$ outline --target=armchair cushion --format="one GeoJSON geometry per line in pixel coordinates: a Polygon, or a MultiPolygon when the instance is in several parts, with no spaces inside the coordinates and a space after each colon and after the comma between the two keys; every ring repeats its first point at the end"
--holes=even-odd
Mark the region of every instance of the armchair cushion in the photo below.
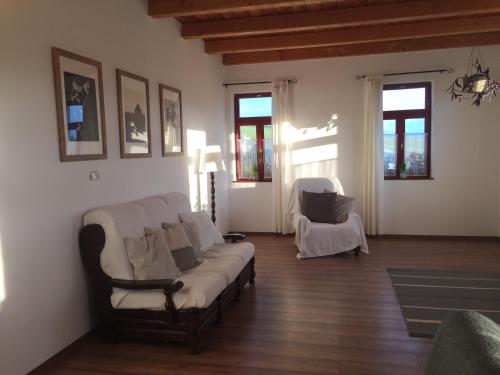
{"type": "Polygon", "coordinates": [[[335,212],[337,193],[330,192],[318,193],[302,191],[302,212],[307,218],[313,222],[334,224],[336,223],[335,212]]]}
{"type": "MultiPolygon", "coordinates": [[[[348,217],[348,213],[353,211],[353,206],[355,198],[346,196],[345,195],[337,194],[335,205],[335,217],[337,223],[342,223],[346,221],[348,217]]],[[[326,193],[331,191],[327,189],[323,190],[326,193]]]]}

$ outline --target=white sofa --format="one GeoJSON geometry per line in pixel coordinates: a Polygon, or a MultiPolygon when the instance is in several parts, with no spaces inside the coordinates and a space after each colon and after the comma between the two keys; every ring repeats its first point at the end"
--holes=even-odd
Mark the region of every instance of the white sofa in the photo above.
{"type": "Polygon", "coordinates": [[[255,275],[254,266],[255,247],[250,242],[215,244],[200,255],[201,265],[186,271],[175,280],[134,281],[132,266],[128,260],[124,244],[124,237],[143,237],[145,227],[159,228],[163,222],[178,223],[180,213],[192,211],[189,200],[183,193],[169,193],[161,195],[127,203],[108,206],[95,209],[85,214],[83,218],[84,227],[80,235],[80,246],[84,262],[89,273],[94,295],[94,301],[104,338],[122,336],[152,336],[165,340],[179,340],[190,341],[192,351],[197,353],[200,333],[211,322],[221,318],[223,306],[232,299],[238,299],[242,288],[248,282],[253,283],[255,275]]]}

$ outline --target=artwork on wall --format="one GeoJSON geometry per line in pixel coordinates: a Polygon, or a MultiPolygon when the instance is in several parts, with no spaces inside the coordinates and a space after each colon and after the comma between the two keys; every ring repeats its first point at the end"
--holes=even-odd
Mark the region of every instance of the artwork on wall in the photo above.
{"type": "Polygon", "coordinates": [[[118,104],[119,118],[119,127],[121,158],[138,158],[151,157],[151,140],[150,121],[149,98],[149,81],[145,78],[117,69],[116,73],[117,77],[118,104]]]}
{"type": "Polygon", "coordinates": [[[182,99],[180,90],[161,84],[159,85],[160,95],[161,125],[162,135],[162,142],[163,156],[178,156],[183,155],[183,138],[182,115],[182,99]]]}
{"type": "Polygon", "coordinates": [[[101,159],[107,159],[105,121],[102,76],[102,68],[100,62],[53,47],[52,52],[54,80],[55,85],[56,103],[60,159],[62,162],[101,159]]]}

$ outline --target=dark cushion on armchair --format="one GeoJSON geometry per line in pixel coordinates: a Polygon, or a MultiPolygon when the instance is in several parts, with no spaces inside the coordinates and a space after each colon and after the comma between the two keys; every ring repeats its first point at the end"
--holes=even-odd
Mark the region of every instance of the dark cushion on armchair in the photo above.
{"type": "Polygon", "coordinates": [[[318,193],[302,191],[302,213],[312,222],[323,223],[336,224],[335,208],[335,204],[337,193],[330,192],[326,193],[318,193]]]}

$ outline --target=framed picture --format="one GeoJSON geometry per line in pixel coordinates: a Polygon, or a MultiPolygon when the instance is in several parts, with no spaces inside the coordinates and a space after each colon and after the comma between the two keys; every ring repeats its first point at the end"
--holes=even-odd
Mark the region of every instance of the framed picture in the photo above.
{"type": "Polygon", "coordinates": [[[182,105],[181,90],[161,84],[159,85],[160,95],[161,125],[162,135],[162,142],[163,156],[178,156],[183,155],[183,138],[182,115],[182,105]]]}
{"type": "Polygon", "coordinates": [[[149,83],[148,79],[118,69],[116,70],[117,80],[119,123],[119,127],[121,158],[140,158],[151,157],[151,139],[150,120],[149,97],[149,83]]]}
{"type": "Polygon", "coordinates": [[[101,159],[107,159],[107,153],[102,75],[102,68],[100,62],[53,47],[52,50],[53,68],[55,88],[60,159],[62,162],[101,159]]]}

